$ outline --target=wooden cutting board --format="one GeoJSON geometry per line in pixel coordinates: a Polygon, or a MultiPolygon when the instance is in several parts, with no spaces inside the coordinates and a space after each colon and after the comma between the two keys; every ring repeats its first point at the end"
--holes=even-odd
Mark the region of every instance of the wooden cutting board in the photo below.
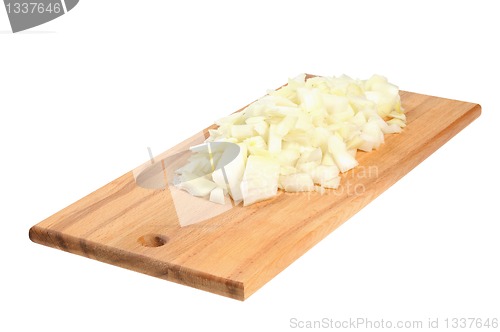
{"type": "MultiPolygon", "coordinates": [[[[480,115],[482,107],[476,104],[401,91],[402,106],[407,110],[408,124],[401,134],[386,135],[386,142],[376,151],[369,153],[358,153],[359,166],[343,175],[340,189],[323,193],[281,193],[273,199],[246,207],[238,206],[212,217],[202,205],[191,203],[181,205],[203,221],[185,226],[180,225],[181,212],[177,212],[172,192],[168,189],[149,189],[138,186],[132,171],[122,176],[34,226],[29,231],[30,240],[38,243],[164,279],[240,300],[247,298],[307,251],[411,170],[480,115]]],[[[185,150],[208,135],[208,129],[155,158],[155,164],[169,156],[185,150]]]]}

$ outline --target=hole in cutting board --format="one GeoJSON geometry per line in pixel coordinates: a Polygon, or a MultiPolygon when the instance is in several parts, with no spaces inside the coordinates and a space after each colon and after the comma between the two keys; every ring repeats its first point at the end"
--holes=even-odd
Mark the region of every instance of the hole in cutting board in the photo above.
{"type": "Polygon", "coordinates": [[[139,237],[137,241],[143,246],[148,247],[158,247],[162,246],[168,242],[168,238],[164,236],[156,234],[148,234],[143,236],[139,237]]]}

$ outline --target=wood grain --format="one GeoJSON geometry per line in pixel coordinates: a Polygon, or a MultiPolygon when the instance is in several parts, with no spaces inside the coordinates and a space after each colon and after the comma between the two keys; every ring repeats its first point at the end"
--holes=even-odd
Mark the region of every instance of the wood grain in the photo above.
{"type": "MultiPolygon", "coordinates": [[[[476,104],[401,91],[401,98],[408,117],[408,125],[401,134],[386,135],[386,142],[375,152],[358,154],[360,166],[343,175],[340,189],[321,195],[317,193],[281,193],[273,199],[246,207],[238,206],[197,224],[181,227],[174,205],[171,192],[167,189],[148,189],[137,186],[132,171],[122,176],[32,227],[29,232],[30,239],[38,243],[153,276],[240,300],[244,300],[402,177],[480,115],[481,107],[476,104]]],[[[157,160],[185,150],[208,135],[206,130],[157,157],[157,160]]],[[[201,214],[205,212],[192,205],[193,213],[201,214]]]]}

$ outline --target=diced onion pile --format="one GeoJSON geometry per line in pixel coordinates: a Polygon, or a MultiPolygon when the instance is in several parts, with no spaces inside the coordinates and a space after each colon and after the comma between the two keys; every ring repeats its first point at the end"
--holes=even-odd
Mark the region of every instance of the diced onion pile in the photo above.
{"type": "Polygon", "coordinates": [[[240,153],[229,163],[224,159],[224,151],[201,152],[193,155],[187,165],[178,170],[177,187],[199,197],[205,197],[215,203],[224,204],[229,194],[236,204],[242,201],[245,206],[271,198],[277,194],[278,189],[290,192],[316,191],[323,192],[327,189],[336,189],[340,183],[340,172],[344,173],[357,166],[356,153],[358,149],[368,152],[378,148],[384,141],[384,134],[399,133],[406,124],[406,118],[401,105],[398,87],[389,83],[385,77],[375,75],[367,80],[356,80],[346,76],[336,77],[314,77],[307,79],[305,74],[290,80],[287,85],[259,99],[242,110],[216,122],[219,128],[209,131],[210,135],[206,142],[228,142],[238,144],[240,153]]]}

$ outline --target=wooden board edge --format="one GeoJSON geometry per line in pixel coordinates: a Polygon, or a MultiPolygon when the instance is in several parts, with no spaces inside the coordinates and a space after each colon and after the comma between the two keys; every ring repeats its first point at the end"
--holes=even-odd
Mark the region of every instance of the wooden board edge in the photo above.
{"type": "Polygon", "coordinates": [[[35,225],[29,229],[29,237],[32,242],[71,253],[130,270],[201,290],[242,301],[246,298],[244,284],[241,282],[207,274],[176,265],[152,259],[148,257],[121,250],[90,241],[82,241],[75,237],[35,225]]]}

